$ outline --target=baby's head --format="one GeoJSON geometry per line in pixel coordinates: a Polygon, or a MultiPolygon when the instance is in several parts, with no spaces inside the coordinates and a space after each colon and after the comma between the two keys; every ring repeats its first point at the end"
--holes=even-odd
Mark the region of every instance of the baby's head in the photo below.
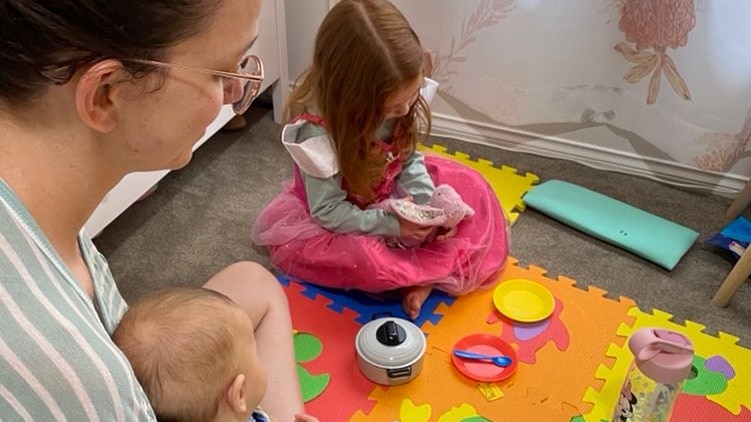
{"type": "Polygon", "coordinates": [[[185,421],[241,420],[245,421],[264,396],[266,389],[266,375],[258,360],[252,323],[247,314],[233,302],[222,294],[207,289],[187,287],[177,287],[155,291],[136,302],[125,314],[113,335],[113,340],[128,358],[158,417],[168,420],[185,421]]]}

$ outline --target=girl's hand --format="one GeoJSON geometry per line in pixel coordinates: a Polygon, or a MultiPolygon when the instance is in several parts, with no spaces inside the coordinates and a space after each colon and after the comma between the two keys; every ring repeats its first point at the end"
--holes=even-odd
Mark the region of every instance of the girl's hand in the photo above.
{"type": "Polygon", "coordinates": [[[431,226],[426,226],[415,223],[396,215],[400,225],[400,238],[412,244],[419,244],[423,242],[434,228],[431,226]]]}
{"type": "Polygon", "coordinates": [[[458,230],[456,225],[451,227],[441,227],[439,233],[436,237],[435,241],[444,241],[450,238],[455,236],[458,230]]]}
{"type": "Polygon", "coordinates": [[[317,418],[310,415],[302,414],[298,414],[294,416],[296,417],[295,418],[294,422],[320,422],[317,418]]]}
{"type": "MultiPolygon", "coordinates": [[[[424,242],[433,230],[433,226],[426,226],[407,220],[396,214],[394,214],[398,219],[400,226],[400,239],[411,245],[417,245],[424,242]]],[[[412,195],[401,198],[403,200],[413,202],[413,198],[412,195]]]]}

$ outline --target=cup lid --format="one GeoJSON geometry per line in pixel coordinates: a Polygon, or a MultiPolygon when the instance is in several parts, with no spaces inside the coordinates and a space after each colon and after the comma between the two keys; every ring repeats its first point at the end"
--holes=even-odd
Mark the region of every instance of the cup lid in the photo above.
{"type": "Polygon", "coordinates": [[[686,379],[690,372],[694,355],[694,350],[691,341],[683,334],[675,331],[659,328],[643,328],[633,333],[628,342],[629,348],[634,356],[635,364],[645,375],[654,380],[661,383],[674,385],[686,379]]]}
{"type": "Polygon", "coordinates": [[[400,368],[413,364],[423,356],[426,348],[426,339],[421,330],[413,323],[404,319],[388,317],[375,319],[366,324],[358,331],[355,342],[357,354],[368,362],[378,367],[390,369],[400,368]]]}

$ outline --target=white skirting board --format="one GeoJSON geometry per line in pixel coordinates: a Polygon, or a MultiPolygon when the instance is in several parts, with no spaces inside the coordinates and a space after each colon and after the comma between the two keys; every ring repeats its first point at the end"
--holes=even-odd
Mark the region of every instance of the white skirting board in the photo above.
{"type": "MultiPolygon", "coordinates": [[[[512,151],[533,154],[549,158],[570,160],[594,168],[644,177],[670,184],[706,190],[723,195],[735,194],[745,186],[747,178],[738,175],[710,172],[680,163],[644,157],[626,152],[573,141],[553,136],[544,136],[498,125],[467,121],[451,116],[439,113],[433,113],[431,135],[450,138],[472,143],[490,146],[512,151]]],[[[495,163],[509,165],[514,163],[495,163]]]]}

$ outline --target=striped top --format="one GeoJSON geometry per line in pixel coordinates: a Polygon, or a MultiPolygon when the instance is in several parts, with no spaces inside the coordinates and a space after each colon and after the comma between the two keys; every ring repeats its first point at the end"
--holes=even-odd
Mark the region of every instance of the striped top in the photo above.
{"type": "Polygon", "coordinates": [[[98,252],[88,236],[82,230],[78,239],[82,255],[91,274],[94,287],[94,300],[89,298],[60,258],[31,216],[8,186],[0,178],[0,421],[156,421],[153,412],[125,357],[109,338],[127,307],[117,289],[104,257],[98,252]]]}

